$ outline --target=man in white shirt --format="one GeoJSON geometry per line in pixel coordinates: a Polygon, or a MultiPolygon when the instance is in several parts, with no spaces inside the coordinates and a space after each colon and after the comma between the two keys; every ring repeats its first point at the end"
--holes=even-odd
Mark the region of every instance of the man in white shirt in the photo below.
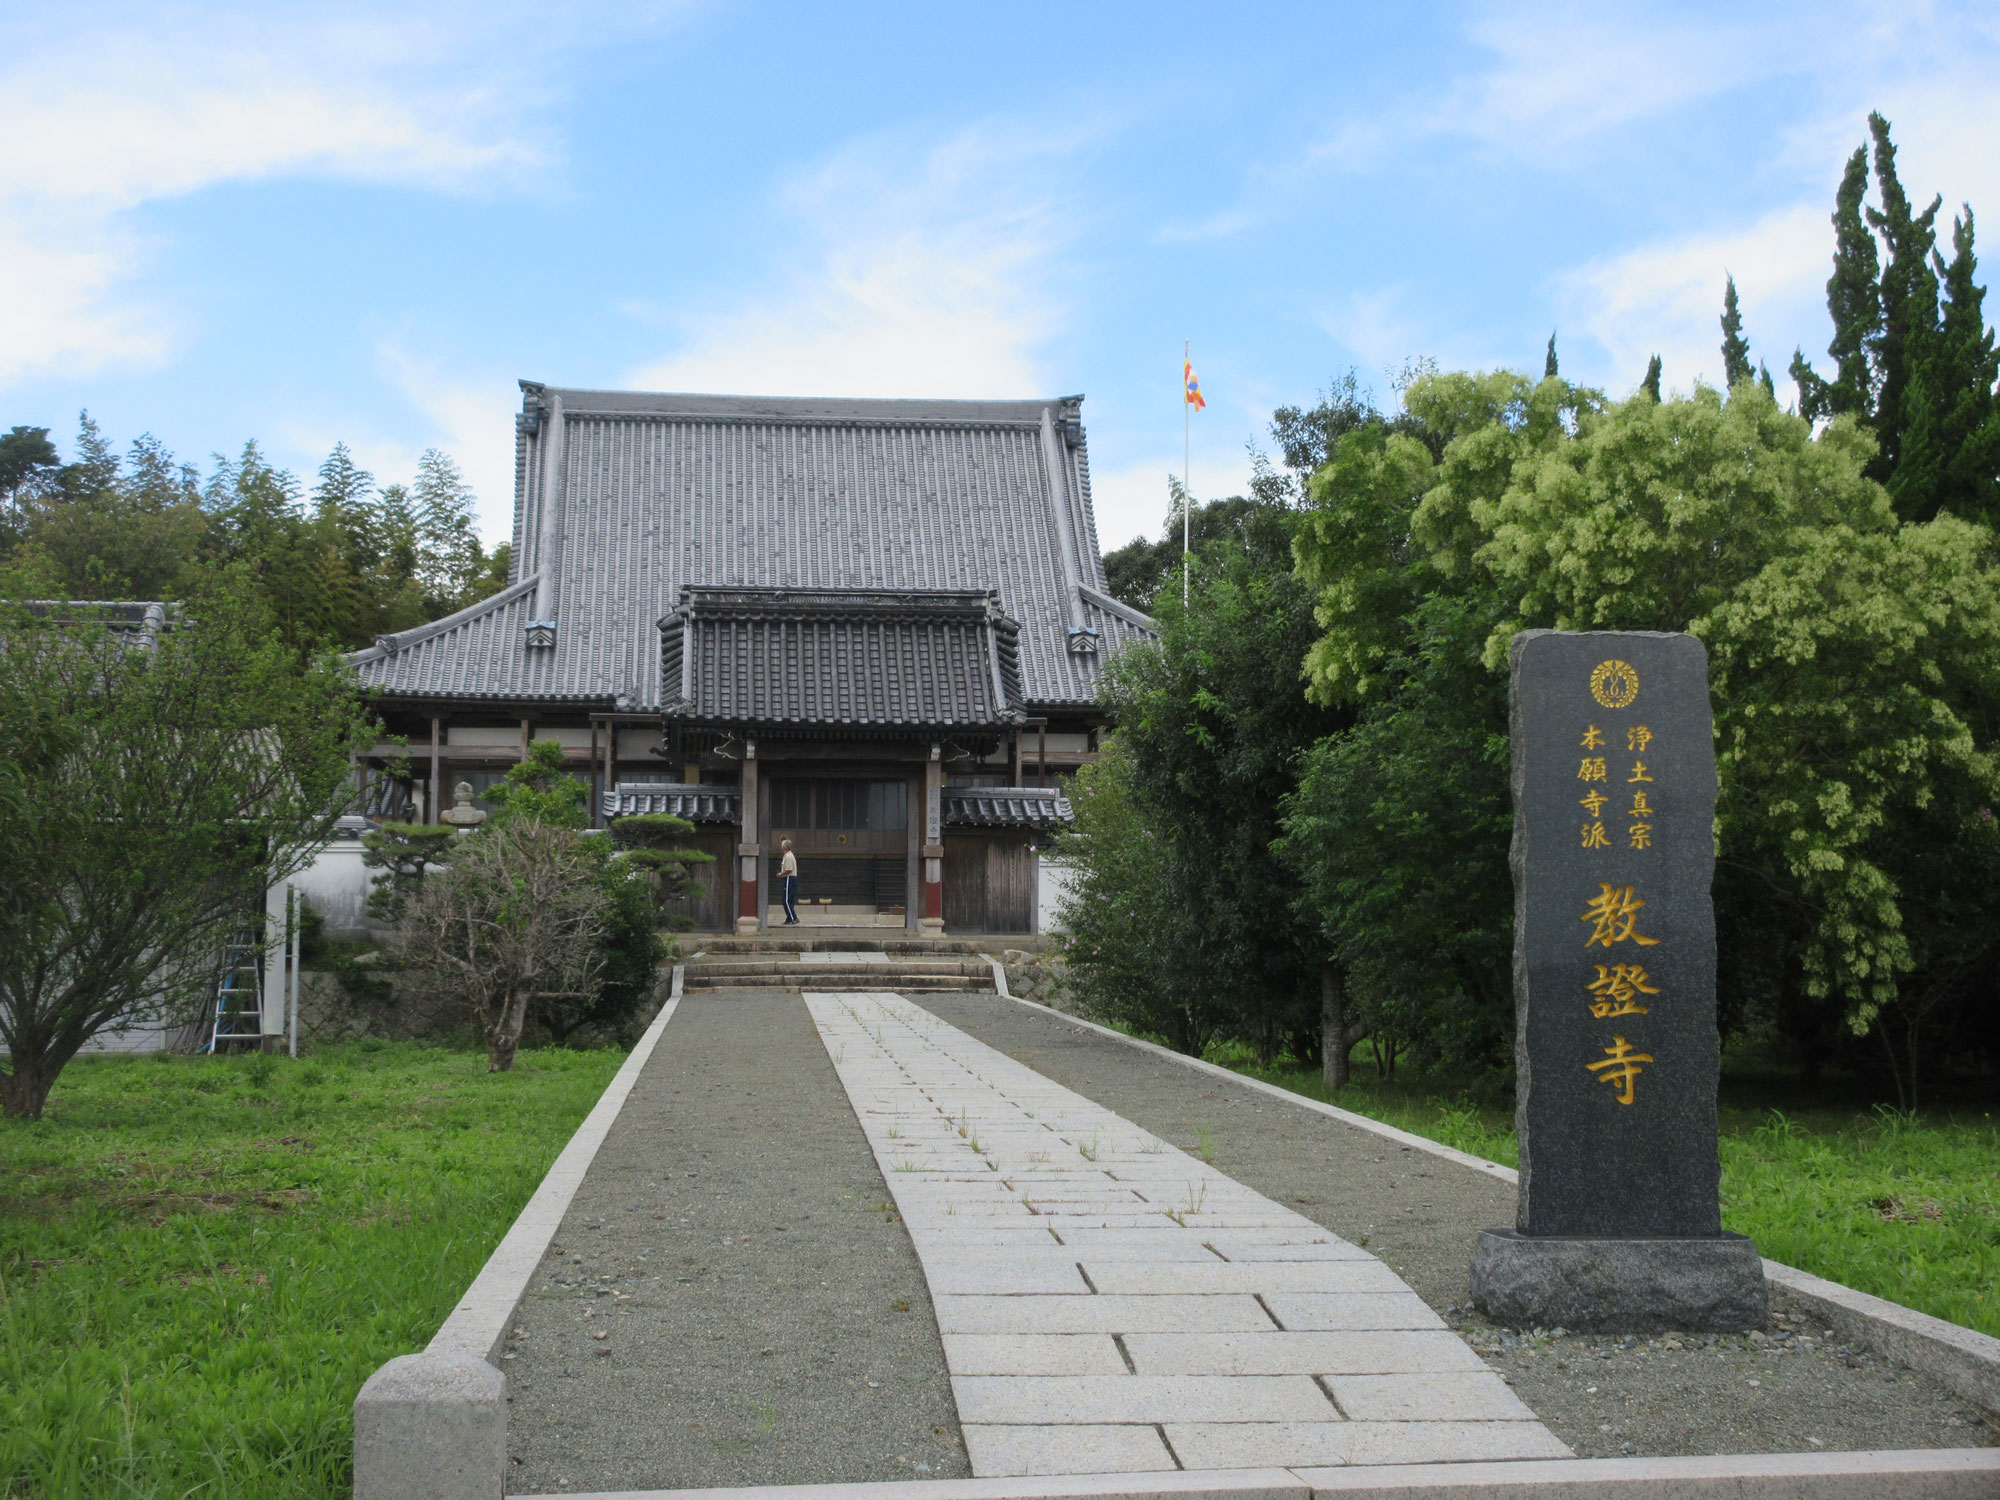
{"type": "Polygon", "coordinates": [[[798,876],[797,863],[789,838],[780,841],[783,852],[780,869],[782,901],[787,914],[784,925],[800,925],[796,907],[796,893],[798,876]]]}

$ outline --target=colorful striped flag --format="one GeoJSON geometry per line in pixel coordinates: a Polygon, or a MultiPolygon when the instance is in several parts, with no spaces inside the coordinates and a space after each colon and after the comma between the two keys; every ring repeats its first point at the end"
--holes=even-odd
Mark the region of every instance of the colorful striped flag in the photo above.
{"type": "Polygon", "coordinates": [[[1206,402],[1202,395],[1199,380],[1192,368],[1191,361],[1184,359],[1184,373],[1185,403],[1197,410],[1205,409],[1206,402]]]}

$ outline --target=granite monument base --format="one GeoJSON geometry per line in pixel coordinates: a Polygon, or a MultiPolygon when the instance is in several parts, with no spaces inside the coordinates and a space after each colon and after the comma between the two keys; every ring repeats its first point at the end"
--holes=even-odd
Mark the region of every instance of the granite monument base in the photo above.
{"type": "Polygon", "coordinates": [[[1527,1236],[1509,1228],[1481,1232],[1471,1270],[1472,1304],[1494,1322],[1509,1327],[1628,1333],[1674,1331],[1739,1332],[1764,1326],[1769,1316],[1768,1291],[1760,1257],[1749,1238],[1727,1233],[1713,1237],[1601,1237],[1527,1236]]]}

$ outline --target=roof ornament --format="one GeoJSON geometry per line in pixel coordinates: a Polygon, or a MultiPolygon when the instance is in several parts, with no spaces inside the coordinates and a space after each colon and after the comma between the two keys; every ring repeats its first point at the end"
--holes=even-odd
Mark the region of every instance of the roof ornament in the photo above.
{"type": "Polygon", "coordinates": [[[1098,653],[1101,639],[1099,631],[1091,627],[1071,627],[1068,631],[1068,653],[1074,656],[1094,655],[1098,653]]]}
{"type": "Polygon", "coordinates": [[[553,649],[556,643],[556,622],[552,620],[530,620],[525,623],[525,639],[527,647],[531,649],[553,649]]]}

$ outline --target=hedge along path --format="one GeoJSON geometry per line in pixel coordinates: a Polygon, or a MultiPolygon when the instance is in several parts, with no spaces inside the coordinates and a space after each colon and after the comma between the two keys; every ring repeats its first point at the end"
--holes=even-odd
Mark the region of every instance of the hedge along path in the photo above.
{"type": "Polygon", "coordinates": [[[973,1472],[980,1477],[1569,1457],[1570,1451],[1399,1278],[1374,1256],[893,994],[808,994],[805,998],[924,1264],[973,1472]]]}

